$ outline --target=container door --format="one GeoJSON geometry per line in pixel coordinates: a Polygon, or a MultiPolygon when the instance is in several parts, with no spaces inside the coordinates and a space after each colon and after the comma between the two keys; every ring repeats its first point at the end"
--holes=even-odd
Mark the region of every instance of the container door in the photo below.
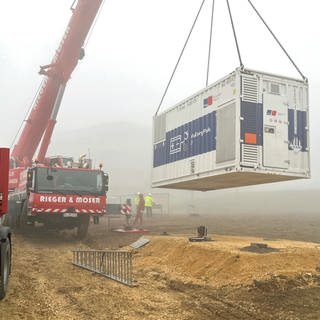
{"type": "Polygon", "coordinates": [[[216,116],[217,125],[216,144],[216,163],[218,164],[223,163],[227,161],[234,161],[236,156],[235,151],[235,119],[236,111],[235,109],[236,105],[233,101],[232,103],[222,108],[218,109],[216,116]]]}
{"type": "Polygon", "coordinates": [[[263,166],[270,167],[287,169],[289,165],[288,134],[288,121],[287,100],[283,97],[279,95],[265,93],[263,97],[264,125],[263,136],[263,166]]]}

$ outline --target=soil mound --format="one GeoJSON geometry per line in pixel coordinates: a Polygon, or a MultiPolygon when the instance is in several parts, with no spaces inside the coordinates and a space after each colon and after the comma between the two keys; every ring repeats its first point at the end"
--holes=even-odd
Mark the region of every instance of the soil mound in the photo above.
{"type": "Polygon", "coordinates": [[[135,268],[142,269],[146,272],[156,272],[172,279],[199,284],[208,284],[215,287],[219,287],[227,285],[243,285],[252,284],[254,280],[268,279],[272,275],[281,274],[287,276],[295,276],[302,272],[314,271],[320,264],[320,259],[319,250],[313,243],[309,243],[286,241],[268,241],[267,247],[261,248],[255,246],[254,252],[244,251],[243,248],[251,247],[250,242],[258,243],[261,239],[233,237],[215,237],[213,242],[189,242],[187,238],[181,237],[148,237],[152,241],[138,252],[135,258],[135,268]],[[260,251],[258,256],[255,251],[260,251]]]}
{"type": "MultiPolygon", "coordinates": [[[[145,227],[155,234],[168,233],[157,236],[146,236],[151,242],[140,249],[134,249],[134,278],[138,285],[134,287],[128,287],[109,279],[72,265],[72,249],[111,249],[125,248],[141,235],[111,232],[108,224],[90,225],[89,236],[83,243],[69,234],[56,235],[46,232],[40,232],[27,236],[13,233],[13,264],[9,292],[0,309],[0,319],[18,320],[23,319],[34,320],[43,319],[52,320],[59,319],[74,320],[100,319],[125,320],[175,320],[220,319],[254,320],[295,319],[312,320],[320,318],[320,246],[314,243],[272,240],[284,237],[283,230],[275,227],[279,225],[279,215],[274,224],[264,225],[260,220],[244,217],[234,221],[232,230],[228,229],[233,222],[224,217],[219,227],[216,216],[209,221],[195,221],[209,226],[209,230],[219,229],[219,232],[248,234],[248,221],[255,221],[257,227],[267,232],[250,231],[255,234],[260,234],[261,238],[247,237],[214,236],[212,242],[189,242],[188,237],[194,233],[195,217],[185,218],[164,215],[149,221],[145,227]],[[278,249],[278,252],[257,253],[240,250],[252,244],[264,242],[271,248],[278,249]]],[[[285,224],[292,239],[315,240],[319,239],[319,232],[312,233],[302,222],[307,218],[303,215],[303,220],[298,220],[291,232],[285,224]]]]}

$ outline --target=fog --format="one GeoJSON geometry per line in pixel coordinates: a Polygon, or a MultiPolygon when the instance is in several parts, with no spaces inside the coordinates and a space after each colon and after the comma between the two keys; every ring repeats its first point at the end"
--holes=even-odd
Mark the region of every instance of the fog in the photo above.
{"type": "MultiPolygon", "coordinates": [[[[49,154],[63,154],[75,156],[88,152],[96,164],[102,162],[110,177],[110,194],[134,193],[138,191],[169,193],[172,210],[176,212],[225,210],[232,213],[251,210],[263,213],[268,211],[313,212],[317,209],[320,173],[320,129],[318,125],[320,97],[320,67],[319,58],[320,54],[318,16],[320,6],[317,1],[302,2],[297,0],[269,1],[257,0],[253,2],[310,82],[310,105],[311,179],[228,190],[205,192],[192,192],[151,189],[152,145],[152,119],[188,33],[201,1],[170,0],[156,1],[144,0],[136,1],[122,0],[105,2],[87,45],[85,59],[79,63],[68,84],[58,117],[58,121],[49,150],[49,154]]],[[[2,128],[0,139],[0,145],[11,147],[42,78],[37,74],[40,65],[49,63],[61,38],[70,16],[69,7],[73,1],[29,0],[2,3],[0,13],[0,69],[0,92],[2,128]]],[[[299,75],[250,8],[247,1],[230,1],[242,56],[245,67],[299,78],[299,75]]],[[[205,86],[211,6],[208,0],[203,9],[160,111],[162,111],[205,86]]],[[[235,69],[239,64],[224,1],[216,1],[215,11],[212,55],[209,82],[211,83],[235,69]]]]}
{"type": "Polygon", "coordinates": [[[152,142],[151,135],[151,127],[125,122],[116,122],[75,130],[66,130],[55,134],[54,141],[49,151],[50,154],[57,154],[72,155],[76,158],[85,152],[91,156],[96,167],[102,162],[103,168],[110,176],[110,189],[108,194],[111,202],[116,202],[124,199],[126,195],[130,195],[140,192],[147,193],[152,192],[156,200],[160,198],[162,193],[168,196],[169,205],[166,197],[162,198],[164,207],[169,206],[169,213],[180,214],[249,214],[257,215],[278,214],[313,214],[319,212],[319,192],[318,188],[312,188],[311,180],[300,180],[247,187],[227,189],[204,192],[151,188],[152,150],[150,146],[152,142]]]}

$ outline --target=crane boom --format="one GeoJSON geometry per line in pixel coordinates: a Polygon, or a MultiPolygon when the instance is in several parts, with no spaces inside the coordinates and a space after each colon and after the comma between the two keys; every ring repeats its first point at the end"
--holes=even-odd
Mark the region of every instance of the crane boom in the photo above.
{"type": "Polygon", "coordinates": [[[83,48],[84,43],[90,29],[98,12],[103,0],[78,0],[76,6],[72,8],[72,15],[68,25],[58,48],[50,64],[41,67],[39,73],[45,76],[32,109],[21,134],[13,149],[11,156],[15,161],[16,166],[21,166],[26,167],[30,164],[42,138],[44,138],[39,152],[40,160],[43,161],[50,141],[65,86],[69,79],[78,62],[84,55],[83,48]]]}
{"type": "MultiPolygon", "coordinates": [[[[38,222],[49,228],[56,229],[77,229],[78,238],[84,238],[87,234],[90,220],[93,215],[96,219],[106,213],[106,193],[108,189],[108,176],[102,169],[102,165],[97,169],[92,168],[89,160],[81,157],[77,163],[70,157],[57,156],[48,158],[46,154],[54,128],[57,116],[66,85],[79,60],[84,56],[84,44],[96,16],[104,0],[74,0],[72,7],[72,16],[58,48],[50,64],[40,67],[40,74],[44,75],[43,81],[20,137],[12,152],[11,168],[9,174],[9,202],[8,221],[11,226],[27,230],[38,222]],[[32,162],[35,152],[39,149],[38,161],[32,162]]],[[[0,300],[1,298],[1,285],[0,287],[0,300]]]]}

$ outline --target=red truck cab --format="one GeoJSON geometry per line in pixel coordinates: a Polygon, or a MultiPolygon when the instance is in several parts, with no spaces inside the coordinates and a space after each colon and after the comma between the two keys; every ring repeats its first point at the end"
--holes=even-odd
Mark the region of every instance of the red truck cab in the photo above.
{"type": "MultiPolygon", "coordinates": [[[[83,238],[87,235],[90,217],[101,216],[106,213],[106,192],[108,188],[108,176],[100,169],[96,169],[77,167],[72,166],[70,161],[70,166],[64,166],[61,162],[60,166],[43,165],[39,164],[22,171],[17,170],[18,174],[16,186],[10,194],[9,199],[9,225],[16,228],[26,230],[37,222],[42,224],[48,229],[70,229],[77,228],[77,233],[79,238],[83,238]]],[[[15,174],[11,174],[10,180],[15,180],[15,174]]]]}

